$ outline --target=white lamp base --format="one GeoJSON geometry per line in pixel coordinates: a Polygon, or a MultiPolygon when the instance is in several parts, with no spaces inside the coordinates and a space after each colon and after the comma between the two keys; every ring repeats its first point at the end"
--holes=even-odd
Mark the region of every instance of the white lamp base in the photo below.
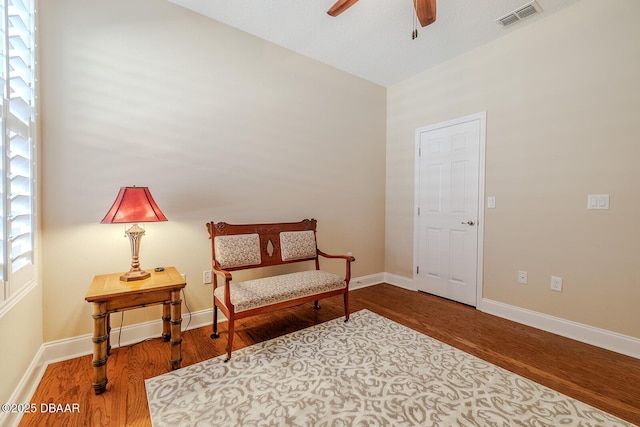
{"type": "Polygon", "coordinates": [[[130,271],[120,276],[120,281],[131,281],[142,280],[150,277],[150,273],[140,269],[139,258],[140,239],[146,231],[136,224],[135,224],[127,230],[126,234],[129,238],[131,247],[132,261],[130,271]]]}
{"type": "Polygon", "coordinates": [[[130,270],[130,271],[120,276],[120,280],[123,281],[131,281],[142,280],[150,277],[150,273],[146,271],[142,270],[130,270]]]}

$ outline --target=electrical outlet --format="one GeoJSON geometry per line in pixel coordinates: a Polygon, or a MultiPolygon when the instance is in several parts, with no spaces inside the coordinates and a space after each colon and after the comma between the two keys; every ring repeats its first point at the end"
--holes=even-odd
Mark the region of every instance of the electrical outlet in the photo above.
{"type": "Polygon", "coordinates": [[[518,283],[525,284],[529,283],[528,282],[528,275],[526,271],[519,271],[518,274],[518,283]]]}
{"type": "Polygon", "coordinates": [[[550,289],[554,291],[561,292],[562,290],[562,282],[563,282],[561,277],[553,276],[552,275],[550,285],[550,289]]]}
{"type": "Polygon", "coordinates": [[[206,284],[211,284],[212,282],[212,271],[210,270],[205,270],[207,271],[203,271],[203,283],[206,284]]]}

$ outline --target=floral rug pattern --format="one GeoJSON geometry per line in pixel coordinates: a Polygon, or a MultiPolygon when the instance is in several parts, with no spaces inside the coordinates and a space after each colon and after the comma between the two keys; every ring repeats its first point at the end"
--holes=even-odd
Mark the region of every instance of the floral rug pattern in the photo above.
{"type": "Polygon", "coordinates": [[[224,355],[146,380],[146,389],[153,426],[470,426],[633,426],[618,418],[477,358],[369,311],[363,310],[352,314],[348,323],[340,318],[233,352],[231,361],[224,363],[224,355]]]}

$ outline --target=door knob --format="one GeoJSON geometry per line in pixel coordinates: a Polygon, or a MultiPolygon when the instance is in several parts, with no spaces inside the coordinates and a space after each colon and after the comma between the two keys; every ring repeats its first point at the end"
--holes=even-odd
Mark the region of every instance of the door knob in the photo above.
{"type": "Polygon", "coordinates": [[[470,220],[466,222],[461,222],[461,224],[466,224],[470,226],[476,225],[474,224],[476,223],[472,220],[470,220]]]}

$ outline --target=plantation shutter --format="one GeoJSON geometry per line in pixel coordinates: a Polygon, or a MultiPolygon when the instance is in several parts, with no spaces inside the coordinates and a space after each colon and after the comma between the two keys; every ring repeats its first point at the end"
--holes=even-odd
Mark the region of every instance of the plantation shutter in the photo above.
{"type": "Polygon", "coordinates": [[[35,119],[34,80],[35,61],[34,20],[34,7],[33,0],[0,0],[2,4],[2,74],[0,78],[2,85],[2,152],[3,156],[1,197],[2,209],[2,279],[5,284],[4,299],[9,297],[34,278],[33,259],[34,252],[33,175],[35,119]]]}

